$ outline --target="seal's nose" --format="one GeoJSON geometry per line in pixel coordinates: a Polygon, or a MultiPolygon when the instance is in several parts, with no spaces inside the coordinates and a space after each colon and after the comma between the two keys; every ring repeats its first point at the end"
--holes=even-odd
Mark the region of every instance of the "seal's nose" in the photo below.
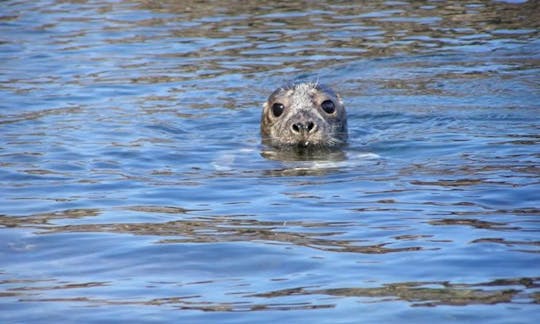
{"type": "Polygon", "coordinates": [[[293,123],[291,128],[294,133],[309,133],[313,132],[315,128],[315,124],[311,121],[307,121],[305,122],[301,122],[293,123]]]}

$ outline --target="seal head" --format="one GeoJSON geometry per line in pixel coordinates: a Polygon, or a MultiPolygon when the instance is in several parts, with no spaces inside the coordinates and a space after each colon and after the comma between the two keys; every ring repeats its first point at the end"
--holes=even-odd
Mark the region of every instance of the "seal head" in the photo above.
{"type": "Polygon", "coordinates": [[[317,83],[298,83],[279,88],[272,93],[264,105],[261,120],[261,132],[263,143],[276,147],[283,148],[310,149],[335,148],[344,145],[347,140],[347,121],[345,108],[340,96],[328,87],[317,83]]]}

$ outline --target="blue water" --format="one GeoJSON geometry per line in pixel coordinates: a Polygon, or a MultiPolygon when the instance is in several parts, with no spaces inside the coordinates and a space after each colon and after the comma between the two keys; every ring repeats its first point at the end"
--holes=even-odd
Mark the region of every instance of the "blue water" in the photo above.
{"type": "Polygon", "coordinates": [[[41,1],[1,1],[0,8],[0,317],[1,323],[78,322],[201,322],[434,323],[531,323],[540,320],[540,68],[539,7],[536,1],[419,2],[397,1],[291,3],[276,1],[222,2],[146,1],[41,1]],[[349,117],[349,145],[336,154],[302,160],[260,145],[259,124],[262,104],[275,88],[290,80],[324,82],[343,96],[349,117]]]}

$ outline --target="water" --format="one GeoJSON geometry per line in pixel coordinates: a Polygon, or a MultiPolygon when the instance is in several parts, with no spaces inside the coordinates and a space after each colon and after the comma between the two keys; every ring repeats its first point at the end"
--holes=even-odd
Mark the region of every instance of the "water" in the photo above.
{"type": "Polygon", "coordinates": [[[391,322],[459,322],[521,323],[538,321],[540,294],[540,145],[540,72],[539,5],[537,1],[414,2],[396,1],[294,3],[275,1],[230,2],[192,1],[6,1],[0,2],[0,320],[4,323],[62,322],[318,322],[322,323],[391,322]],[[349,118],[350,143],[341,153],[302,161],[261,146],[258,131],[262,103],[277,86],[289,80],[318,81],[334,87],[345,100],[349,118]]]}

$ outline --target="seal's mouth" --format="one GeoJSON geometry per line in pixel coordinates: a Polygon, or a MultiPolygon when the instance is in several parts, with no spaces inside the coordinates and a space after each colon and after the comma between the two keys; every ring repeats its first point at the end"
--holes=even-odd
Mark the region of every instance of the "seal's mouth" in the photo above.
{"type": "Polygon", "coordinates": [[[316,147],[325,146],[320,144],[322,143],[318,143],[312,139],[306,138],[305,137],[300,139],[290,144],[293,144],[289,146],[298,150],[306,150],[315,149],[316,147]]]}
{"type": "Polygon", "coordinates": [[[322,140],[310,138],[305,138],[293,143],[292,142],[289,146],[299,151],[331,150],[345,146],[345,142],[337,138],[329,138],[322,140]]]}
{"type": "Polygon", "coordinates": [[[288,142],[293,146],[304,147],[308,147],[319,144],[322,144],[322,141],[316,136],[311,136],[311,134],[303,133],[299,134],[291,134],[291,135],[288,142]]]}
{"type": "Polygon", "coordinates": [[[298,152],[306,152],[320,150],[328,149],[329,147],[323,143],[317,142],[318,141],[309,140],[305,139],[307,140],[302,140],[297,142],[291,146],[292,149],[298,152]]]}
{"type": "Polygon", "coordinates": [[[345,145],[345,142],[339,138],[330,137],[326,138],[320,138],[312,136],[298,136],[295,138],[288,138],[288,140],[282,140],[270,137],[263,137],[262,140],[263,144],[284,150],[304,151],[317,150],[329,150],[341,147],[345,145]]]}

